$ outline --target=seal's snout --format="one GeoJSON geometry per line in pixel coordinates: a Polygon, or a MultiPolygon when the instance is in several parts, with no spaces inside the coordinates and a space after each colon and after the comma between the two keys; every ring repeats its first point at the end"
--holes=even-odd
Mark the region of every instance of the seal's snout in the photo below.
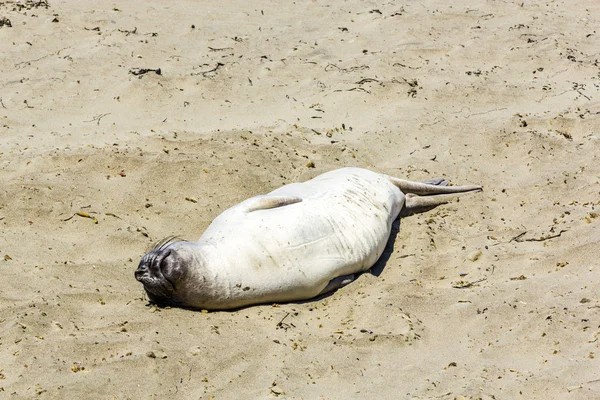
{"type": "Polygon", "coordinates": [[[140,263],[140,264],[134,273],[136,280],[142,282],[144,277],[146,276],[148,272],[148,268],[142,263],[140,263]]]}
{"type": "Polygon", "coordinates": [[[171,250],[167,249],[163,250],[155,250],[148,253],[142,258],[134,274],[137,280],[142,282],[147,281],[150,277],[159,278],[163,277],[165,267],[168,261],[167,258],[171,255],[171,250]]]}
{"type": "Polygon", "coordinates": [[[142,258],[138,266],[138,267],[134,273],[135,279],[143,283],[149,280],[152,271],[150,271],[154,257],[153,253],[148,253],[142,258]]]}
{"type": "Polygon", "coordinates": [[[169,249],[154,250],[143,256],[134,274],[136,280],[142,283],[147,294],[152,302],[159,304],[169,304],[173,302],[174,290],[172,268],[173,259],[171,259],[172,251],[169,249]]]}

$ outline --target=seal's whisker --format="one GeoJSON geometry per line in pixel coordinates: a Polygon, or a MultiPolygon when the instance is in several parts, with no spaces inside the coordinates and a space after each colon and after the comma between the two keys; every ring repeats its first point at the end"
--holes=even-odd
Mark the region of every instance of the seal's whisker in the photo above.
{"type": "Polygon", "coordinates": [[[167,246],[177,241],[181,241],[182,240],[180,237],[176,236],[172,235],[174,236],[169,236],[160,240],[153,244],[153,245],[149,251],[159,251],[163,249],[167,246]]]}

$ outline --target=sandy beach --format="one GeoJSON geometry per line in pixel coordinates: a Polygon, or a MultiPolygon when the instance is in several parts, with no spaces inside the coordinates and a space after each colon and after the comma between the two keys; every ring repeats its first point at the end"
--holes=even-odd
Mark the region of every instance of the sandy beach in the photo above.
{"type": "Polygon", "coordinates": [[[436,1],[402,2],[342,1],[117,2],[0,0],[0,398],[15,399],[497,399],[600,399],[600,1],[436,1]],[[485,190],[423,214],[403,218],[377,268],[326,298],[296,304],[262,305],[231,312],[204,312],[152,306],[133,273],[142,255],[157,241],[172,234],[194,241],[220,212],[246,198],[344,166],[357,166],[412,180],[446,177],[454,184],[481,184],[485,190]]]}

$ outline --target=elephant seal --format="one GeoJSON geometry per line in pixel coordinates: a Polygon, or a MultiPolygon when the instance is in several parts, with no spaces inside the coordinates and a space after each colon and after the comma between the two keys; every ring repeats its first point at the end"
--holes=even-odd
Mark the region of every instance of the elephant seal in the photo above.
{"type": "Polygon", "coordinates": [[[406,215],[432,208],[450,201],[457,193],[481,191],[481,186],[447,186],[447,181],[440,179],[424,183],[407,181],[359,168],[343,168],[325,173],[305,182],[286,185],[267,194],[251,198],[223,212],[210,225],[197,242],[168,240],[161,243],[143,257],[135,273],[135,278],[143,284],[151,302],[159,304],[208,309],[231,309],[254,304],[305,300],[336,289],[352,281],[354,274],[369,270],[382,255],[390,234],[393,221],[401,214],[406,215]]]}

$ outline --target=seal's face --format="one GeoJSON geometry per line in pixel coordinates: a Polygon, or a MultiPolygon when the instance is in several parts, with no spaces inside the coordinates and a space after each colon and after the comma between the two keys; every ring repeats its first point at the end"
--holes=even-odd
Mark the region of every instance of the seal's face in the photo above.
{"type": "Polygon", "coordinates": [[[182,301],[177,294],[177,288],[185,274],[186,268],[186,257],[176,250],[173,242],[169,241],[158,246],[143,256],[135,273],[136,279],[143,284],[151,302],[161,305],[174,305],[181,304],[182,301]]]}

